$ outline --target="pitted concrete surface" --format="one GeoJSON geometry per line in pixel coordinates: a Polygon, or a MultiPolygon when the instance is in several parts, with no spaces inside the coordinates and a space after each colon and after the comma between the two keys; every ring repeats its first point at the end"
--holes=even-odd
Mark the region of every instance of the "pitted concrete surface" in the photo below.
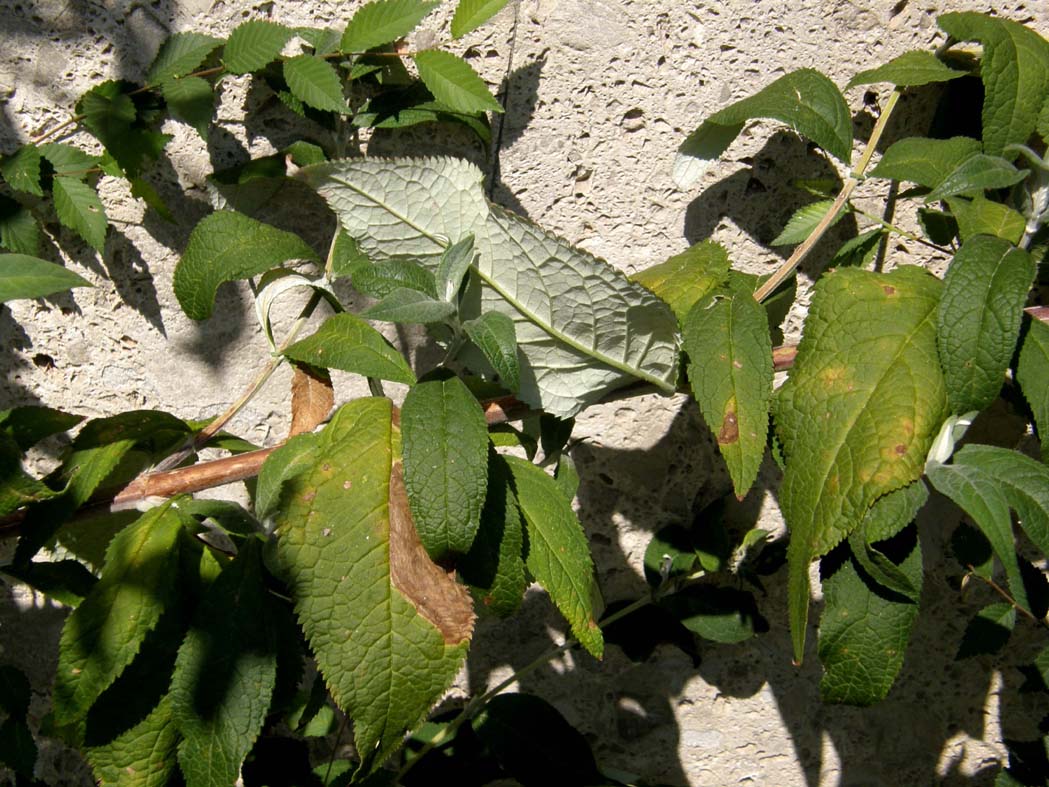
{"type": "MultiPolygon", "coordinates": [[[[842,177],[842,167],[775,123],[752,123],[694,190],[679,191],[669,176],[676,147],[705,116],[799,67],[817,68],[843,86],[855,71],[943,41],[934,19],[943,10],[994,10],[1049,34],[1049,9],[1039,0],[996,3],[971,0],[731,0],[725,3],[665,0],[522,0],[449,49],[464,54],[492,86],[508,91],[498,170],[462,131],[424,127],[366,137],[363,148],[373,155],[448,153],[469,156],[494,176],[493,198],[631,273],[709,237],[726,244],[737,268],[769,273],[788,253],[767,246],[806,196],[790,184],[797,177],[842,177]]],[[[989,785],[1004,753],[1003,737],[1027,737],[1028,729],[1003,730],[1001,720],[1016,718],[1016,672],[982,659],[953,661],[971,606],[937,572],[928,576],[922,614],[900,681],[887,700],[871,710],[825,706],[818,701],[819,666],[813,647],[802,669],[792,667],[782,573],[771,578],[758,603],[772,630],[740,646],[699,645],[698,661],[671,644],[659,644],[640,662],[611,645],[602,664],[574,652],[521,680],[519,688],[543,695],[587,736],[601,765],[665,784],[872,787],[876,785],[989,785]]],[[[278,149],[301,137],[304,129],[244,77],[224,80],[216,127],[207,143],[181,123],[165,124],[174,139],[150,177],[174,211],[174,225],[145,210],[121,182],[103,177],[101,191],[112,226],[102,258],[53,223],[50,253],[90,280],[96,287],[0,309],[0,408],[39,402],[94,417],[134,408],[162,408],[188,420],[214,416],[248,385],[269,354],[246,286],[223,286],[213,319],[197,325],[180,313],[170,279],[191,227],[209,211],[207,173],[278,149]]],[[[250,4],[214,0],[0,0],[0,152],[67,120],[79,94],[106,78],[141,80],[157,48],[169,32],[193,30],[223,35],[249,17],[307,26],[342,26],[360,2],[274,0],[250,4]]],[[[727,476],[694,404],[650,395],[592,408],[579,419],[574,457],[583,478],[577,503],[591,539],[606,601],[633,598],[644,591],[640,560],[653,532],[729,491],[727,476]]],[[[481,620],[470,662],[456,691],[481,690],[532,660],[565,632],[545,595],[530,592],[523,616],[504,622],[481,620]]],[[[62,611],[18,587],[5,587],[0,612],[0,661],[23,667],[35,682],[33,717],[43,716],[62,611]]],[[[232,430],[260,443],[275,443],[287,434],[289,373],[283,369],[231,424],[232,430]]],[[[299,230],[320,250],[334,223],[321,209],[292,195],[278,195],[266,209],[266,220],[299,230]]],[[[766,465],[756,490],[728,513],[735,528],[759,525],[781,533],[774,466],[766,465]]],[[[843,220],[800,272],[802,295],[783,326],[788,340],[799,337],[809,282],[856,224],[843,220]]],[[[73,753],[48,743],[39,775],[50,784],[91,784],[73,753]]],[[[910,91],[887,134],[889,142],[928,123],[935,89],[910,91]]],[[[846,90],[860,146],[889,90],[881,85],[846,90]]],[[[453,3],[447,2],[415,32],[409,46],[446,45],[453,3]]],[[[927,555],[943,551],[950,511],[934,505],[922,522],[927,555]]],[[[946,261],[903,239],[891,244],[887,265],[917,261],[941,271],[946,261]]],[[[339,400],[367,393],[361,383],[336,375],[339,400]]],[[[869,183],[859,196],[880,213],[880,187],[869,183]]],[[[913,207],[897,217],[913,227],[913,207]]]]}

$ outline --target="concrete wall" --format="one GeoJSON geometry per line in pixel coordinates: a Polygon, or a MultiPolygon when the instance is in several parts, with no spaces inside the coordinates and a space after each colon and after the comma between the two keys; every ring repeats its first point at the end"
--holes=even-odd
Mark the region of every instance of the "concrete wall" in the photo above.
{"type": "MultiPolygon", "coordinates": [[[[788,181],[835,171],[826,158],[774,124],[754,124],[693,192],[677,191],[669,175],[675,148],[703,117],[798,67],[818,68],[843,85],[854,71],[942,41],[934,17],[943,10],[992,9],[1049,33],[1049,10],[1041,0],[998,3],[975,0],[771,0],[716,2],[660,0],[523,0],[456,45],[494,87],[504,79],[509,98],[494,198],[628,271],[645,268],[707,236],[726,243],[738,268],[767,272],[785,255],[766,246],[804,198],[788,181]]],[[[732,647],[702,645],[700,665],[672,645],[660,645],[640,664],[612,646],[603,664],[575,654],[532,674],[520,687],[547,697],[588,736],[601,763],[673,785],[988,785],[1003,751],[998,694],[1016,675],[995,673],[989,660],[952,661],[968,612],[942,576],[932,575],[902,679],[887,701],[869,710],[822,706],[818,700],[819,665],[813,652],[802,669],[791,667],[782,576],[773,578],[760,602],[772,630],[755,641],[732,647]]],[[[218,128],[207,145],[183,125],[169,124],[175,139],[153,179],[176,213],[174,226],[146,213],[120,182],[103,180],[105,206],[114,224],[102,260],[83,247],[66,262],[96,288],[0,310],[0,408],[35,401],[98,417],[131,408],[162,408],[188,419],[219,413],[249,382],[268,355],[245,287],[224,287],[214,320],[196,325],[183,316],[171,292],[171,274],[191,227],[209,211],[203,177],[214,168],[270,152],[297,138],[297,129],[236,78],[224,87],[218,128]],[[258,107],[268,122],[245,124],[244,107],[258,107]]],[[[224,34],[246,18],[268,18],[291,25],[341,25],[360,3],[281,0],[249,4],[219,0],[0,0],[0,148],[4,151],[68,118],[78,94],[107,78],[140,79],[167,32],[195,30],[224,34]]],[[[653,531],[728,491],[728,480],[695,407],[682,398],[646,397],[591,409],[579,419],[580,512],[592,540],[606,599],[633,598],[643,591],[640,558],[653,531]]],[[[561,635],[562,625],[545,596],[530,594],[525,618],[481,625],[464,687],[479,688],[524,665],[561,635]]],[[[60,613],[16,589],[5,589],[0,614],[0,660],[22,664],[45,690],[60,613]]],[[[232,424],[234,430],[260,442],[274,442],[286,434],[288,375],[281,372],[232,424]]],[[[373,153],[461,152],[470,140],[453,132],[376,135],[366,146],[373,153]]],[[[730,515],[737,523],[782,528],[775,500],[776,472],[766,466],[759,487],[730,515]]],[[[847,91],[863,137],[887,87],[847,91]]],[[[928,93],[906,98],[890,138],[929,119],[928,93]]],[[[449,3],[415,34],[415,47],[448,40],[449,3]]],[[[330,229],[329,219],[282,206],[277,221],[310,228],[318,240],[330,229]]],[[[57,783],[85,778],[68,755],[57,751],[46,775],[57,783]]],[[[942,506],[924,521],[927,551],[934,555],[944,541],[942,506]]],[[[804,288],[837,246],[824,242],[800,276],[804,288]]],[[[889,264],[912,259],[920,248],[904,241],[893,245],[889,264]]],[[[787,338],[799,336],[803,307],[786,320],[787,338]]],[[[364,393],[340,377],[340,399],[364,393]]],[[[878,186],[864,192],[878,204],[878,186]]],[[[63,233],[63,249],[78,245],[63,233]]],[[[41,692],[33,708],[47,708],[41,692]]]]}

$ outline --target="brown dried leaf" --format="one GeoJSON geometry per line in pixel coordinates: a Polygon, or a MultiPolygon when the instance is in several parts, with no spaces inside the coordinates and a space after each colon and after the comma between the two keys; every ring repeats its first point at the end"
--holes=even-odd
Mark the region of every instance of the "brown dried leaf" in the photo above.
{"type": "Polygon", "coordinates": [[[292,397],[291,412],[291,424],[288,437],[311,431],[319,425],[330,413],[334,404],[334,392],[330,376],[326,370],[304,365],[295,366],[291,388],[292,397]]]}

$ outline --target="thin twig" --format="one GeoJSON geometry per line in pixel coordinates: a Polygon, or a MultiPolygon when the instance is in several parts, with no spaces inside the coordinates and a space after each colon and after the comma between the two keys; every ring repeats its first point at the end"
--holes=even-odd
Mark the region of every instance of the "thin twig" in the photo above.
{"type": "Polygon", "coordinates": [[[1044,627],[1049,628],[1049,621],[1037,617],[1031,612],[1018,603],[1006,590],[999,585],[991,578],[982,576],[977,573],[973,565],[966,565],[969,570],[968,576],[973,577],[987,585],[996,592],[1017,611],[1035,623],[1044,627]]]}

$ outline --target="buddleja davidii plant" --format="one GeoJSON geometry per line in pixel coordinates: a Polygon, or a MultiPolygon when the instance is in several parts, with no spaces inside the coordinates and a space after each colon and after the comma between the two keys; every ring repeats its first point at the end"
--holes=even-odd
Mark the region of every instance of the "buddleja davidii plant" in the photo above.
{"type": "MultiPolygon", "coordinates": [[[[321,146],[301,140],[275,156],[213,177],[215,189],[261,176],[283,177],[285,157],[300,166],[325,158],[322,150],[343,155],[356,128],[400,128],[424,122],[465,123],[486,146],[491,139],[486,113],[503,111],[480,77],[463,58],[438,48],[402,54],[397,44],[441,4],[435,0],[373,0],[359,8],[344,29],[297,28],[262,20],[250,20],[237,26],[226,40],[198,32],[177,32],[163,43],[141,84],[125,80],[105,82],[90,89],[76,102],[76,116],[44,133],[0,160],[0,247],[8,252],[0,269],[0,286],[13,297],[39,297],[42,286],[68,288],[81,282],[54,270],[57,266],[39,258],[43,241],[42,228],[53,216],[97,252],[103,253],[109,222],[96,188],[101,174],[126,180],[132,193],[169,221],[174,219],[147,176],[151,164],[161,156],[172,136],[157,129],[168,116],[195,129],[206,141],[213,119],[216,98],[226,78],[247,75],[269,86],[286,108],[316,124],[321,146]],[[102,147],[101,156],[81,146],[55,140],[75,130],[83,131],[102,147]],[[413,62],[419,78],[413,79],[403,63],[406,58],[413,62]],[[299,53],[284,54],[297,40],[299,53]]],[[[457,39],[481,25],[504,6],[506,1],[459,0],[451,24],[451,35],[457,39]]]]}
{"type": "MultiPolygon", "coordinates": [[[[883,220],[842,247],[831,264],[846,267],[826,274],[818,281],[789,379],[771,400],[775,433],[785,466],[779,500],[791,535],[788,554],[790,615],[796,661],[804,656],[809,602],[809,565],[824,555],[824,604],[818,651],[826,671],[821,688],[827,700],[866,705],[885,696],[901,666],[921,589],[921,556],[912,521],[929,496],[926,480],[961,506],[988,539],[1009,580],[1005,610],[1038,620],[1024,589],[1010,509],[1016,512],[1025,534],[1044,555],[1049,549],[1049,470],[1014,449],[969,445],[948,460],[965,425],[1000,396],[1009,368],[1031,407],[1034,427],[1043,438],[1046,430],[1046,325],[1024,317],[1047,218],[1045,161],[1026,144],[1044,149],[1049,130],[1049,42],[1017,23],[973,14],[946,14],[939,23],[951,38],[937,53],[910,52],[881,67],[857,75],[849,85],[888,82],[896,86],[859,160],[834,199],[804,207],[794,215],[778,241],[801,243],[786,265],[755,291],[733,285],[723,262],[703,246],[637,277],[674,306],[682,325],[693,390],[727,463],[738,496],[748,490],[763,455],[771,379],[764,311],[753,306],[789,274],[827,228],[852,208],[849,198],[866,177],[914,182],[927,238],[915,237],[883,220]],[[873,171],[865,172],[900,93],[905,88],[966,77],[977,73],[984,84],[983,138],[903,139],[888,148],[873,171]],[[902,267],[888,274],[867,270],[881,241],[896,232],[954,255],[944,282],[917,268],[902,267]],[[982,57],[955,56],[950,48],[960,40],[981,43],[982,57]],[[930,220],[931,204],[942,204],[948,230],[930,220]]],[[[710,117],[682,146],[675,169],[680,183],[693,183],[753,116],[784,121],[846,165],[853,144],[847,106],[833,82],[811,70],[802,69],[710,117]]]]}

